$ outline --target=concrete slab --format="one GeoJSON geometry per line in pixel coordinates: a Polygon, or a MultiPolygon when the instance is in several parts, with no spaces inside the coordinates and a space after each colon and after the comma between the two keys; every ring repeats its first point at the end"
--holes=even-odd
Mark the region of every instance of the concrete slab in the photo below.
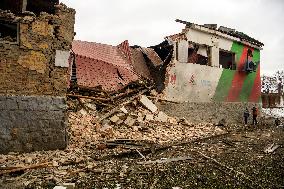
{"type": "Polygon", "coordinates": [[[154,113],[155,112],[158,110],[157,106],[149,99],[144,95],[142,95],[140,99],[140,103],[152,112],[154,113]]]}

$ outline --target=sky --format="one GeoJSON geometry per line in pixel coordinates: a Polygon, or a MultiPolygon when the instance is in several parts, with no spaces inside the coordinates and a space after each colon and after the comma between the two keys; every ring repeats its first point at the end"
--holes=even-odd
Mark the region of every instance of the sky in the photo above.
{"type": "Polygon", "coordinates": [[[181,32],[185,25],[175,22],[175,18],[199,24],[216,24],[236,29],[264,43],[263,49],[261,52],[261,74],[270,75],[279,70],[284,70],[284,47],[280,46],[284,43],[284,0],[80,0],[60,0],[68,6],[76,9],[76,22],[75,27],[76,35],[75,39],[95,42],[113,45],[117,45],[127,39],[131,45],[137,45],[146,47],[158,44],[163,41],[165,36],[181,32]]]}

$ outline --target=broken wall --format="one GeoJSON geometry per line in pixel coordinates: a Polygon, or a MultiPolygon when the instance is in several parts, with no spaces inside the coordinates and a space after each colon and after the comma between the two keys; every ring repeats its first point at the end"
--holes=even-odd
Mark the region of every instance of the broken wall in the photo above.
{"type": "Polygon", "coordinates": [[[65,128],[67,123],[66,116],[66,102],[65,100],[67,88],[69,52],[74,36],[75,10],[66,7],[65,5],[55,5],[55,14],[42,13],[37,17],[32,13],[24,13],[19,17],[7,11],[0,10],[0,19],[9,22],[17,24],[17,41],[13,42],[0,39],[0,122],[0,152],[3,153],[10,151],[22,151],[45,150],[63,148],[67,146],[66,133],[65,128]]]}

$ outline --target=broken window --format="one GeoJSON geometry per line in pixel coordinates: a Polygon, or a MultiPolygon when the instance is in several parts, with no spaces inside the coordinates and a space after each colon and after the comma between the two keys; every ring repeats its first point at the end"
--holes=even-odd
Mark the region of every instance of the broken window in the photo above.
{"type": "Polygon", "coordinates": [[[210,50],[209,46],[196,44],[192,43],[189,43],[188,52],[188,63],[191,63],[203,65],[211,65],[209,57],[210,57],[210,50]]]}
{"type": "Polygon", "coordinates": [[[12,12],[13,13],[21,13],[23,9],[22,4],[23,6],[23,0],[1,0],[0,7],[1,10],[8,10],[12,12]]]}
{"type": "Polygon", "coordinates": [[[231,52],[223,50],[220,50],[219,53],[219,64],[220,68],[235,70],[236,69],[235,60],[235,54],[231,52]]]}
{"type": "Polygon", "coordinates": [[[1,41],[6,42],[12,42],[14,43],[18,42],[18,24],[16,23],[6,21],[2,20],[0,20],[0,43],[1,41]]]}

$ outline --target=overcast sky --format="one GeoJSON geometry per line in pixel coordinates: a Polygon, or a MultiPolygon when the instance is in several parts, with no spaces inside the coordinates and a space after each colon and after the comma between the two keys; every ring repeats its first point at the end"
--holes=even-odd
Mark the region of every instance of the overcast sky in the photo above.
{"type": "Polygon", "coordinates": [[[70,7],[76,9],[76,39],[116,45],[128,38],[130,45],[150,46],[162,42],[165,36],[180,32],[184,28],[183,24],[176,23],[174,20],[178,18],[184,20],[195,23],[200,24],[212,23],[229,27],[245,33],[254,38],[264,43],[264,49],[261,53],[262,74],[270,74],[278,70],[284,70],[284,47],[281,45],[284,44],[284,0],[81,0],[60,0],[70,7]]]}

